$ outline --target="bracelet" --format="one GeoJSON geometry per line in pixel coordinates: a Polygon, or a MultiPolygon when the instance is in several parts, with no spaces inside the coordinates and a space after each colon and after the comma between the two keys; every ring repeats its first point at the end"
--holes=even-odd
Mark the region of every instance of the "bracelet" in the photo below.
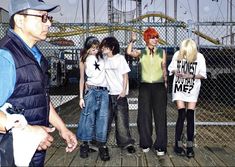
{"type": "Polygon", "coordinates": [[[83,99],[81,96],[80,99],[83,99]]]}

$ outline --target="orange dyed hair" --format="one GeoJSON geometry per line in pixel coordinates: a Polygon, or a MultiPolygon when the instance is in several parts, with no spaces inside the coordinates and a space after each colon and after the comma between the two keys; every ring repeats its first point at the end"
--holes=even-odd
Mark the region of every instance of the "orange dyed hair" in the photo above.
{"type": "Polygon", "coordinates": [[[149,39],[151,39],[153,37],[157,37],[155,36],[159,37],[159,33],[158,32],[155,28],[151,27],[148,27],[144,32],[143,37],[144,35],[144,40],[146,43],[147,45],[149,41],[149,39]]]}

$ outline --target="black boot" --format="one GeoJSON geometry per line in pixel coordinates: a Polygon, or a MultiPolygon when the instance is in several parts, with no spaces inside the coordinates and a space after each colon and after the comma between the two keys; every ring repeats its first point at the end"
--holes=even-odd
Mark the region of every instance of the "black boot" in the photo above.
{"type": "Polygon", "coordinates": [[[80,157],[83,158],[87,158],[88,156],[89,149],[89,145],[86,143],[88,142],[84,143],[81,145],[80,146],[80,157]]]}
{"type": "Polygon", "coordinates": [[[181,156],[185,156],[185,150],[183,148],[182,141],[177,141],[175,144],[174,151],[177,155],[181,156]]]}
{"type": "Polygon", "coordinates": [[[187,144],[187,149],[186,154],[188,158],[193,158],[195,155],[193,148],[193,142],[192,141],[188,141],[187,144]]]}
{"type": "Polygon", "coordinates": [[[108,148],[107,146],[100,146],[99,149],[99,155],[102,161],[106,161],[110,160],[110,158],[108,148]]]}
{"type": "Polygon", "coordinates": [[[129,152],[127,153],[131,153],[131,154],[136,152],[136,151],[133,145],[130,145],[126,147],[126,150],[129,152]]]}

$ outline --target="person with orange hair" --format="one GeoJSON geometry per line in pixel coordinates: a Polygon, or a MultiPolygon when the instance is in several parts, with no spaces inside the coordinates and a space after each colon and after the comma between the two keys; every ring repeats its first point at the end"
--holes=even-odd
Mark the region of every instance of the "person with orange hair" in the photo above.
{"type": "Polygon", "coordinates": [[[130,44],[129,43],[127,50],[127,54],[133,57],[139,58],[140,68],[140,81],[138,101],[138,111],[137,122],[138,130],[140,137],[140,146],[143,150],[143,152],[148,152],[152,146],[156,151],[158,156],[164,155],[167,150],[167,118],[166,114],[167,102],[167,83],[166,60],[166,55],[165,51],[157,46],[159,39],[159,34],[155,28],[149,27],[144,32],[143,37],[146,44],[146,48],[139,50],[133,49],[133,44],[136,40],[136,34],[132,32],[130,44]],[[154,118],[156,138],[155,142],[153,144],[152,135],[153,127],[152,114],[154,118]]]}

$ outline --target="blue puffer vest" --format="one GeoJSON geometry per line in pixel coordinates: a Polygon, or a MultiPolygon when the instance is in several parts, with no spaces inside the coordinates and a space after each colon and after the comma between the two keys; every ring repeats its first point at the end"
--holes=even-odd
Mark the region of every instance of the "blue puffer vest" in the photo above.
{"type": "Polygon", "coordinates": [[[40,125],[49,126],[49,106],[48,83],[48,78],[47,71],[48,65],[46,59],[42,55],[41,62],[41,67],[38,63],[31,52],[29,50],[23,43],[15,34],[10,31],[8,31],[6,36],[0,41],[0,48],[6,49],[10,51],[14,60],[16,68],[16,82],[13,94],[10,97],[7,101],[14,106],[19,109],[24,109],[24,115],[29,124],[34,125],[40,125]]]}

